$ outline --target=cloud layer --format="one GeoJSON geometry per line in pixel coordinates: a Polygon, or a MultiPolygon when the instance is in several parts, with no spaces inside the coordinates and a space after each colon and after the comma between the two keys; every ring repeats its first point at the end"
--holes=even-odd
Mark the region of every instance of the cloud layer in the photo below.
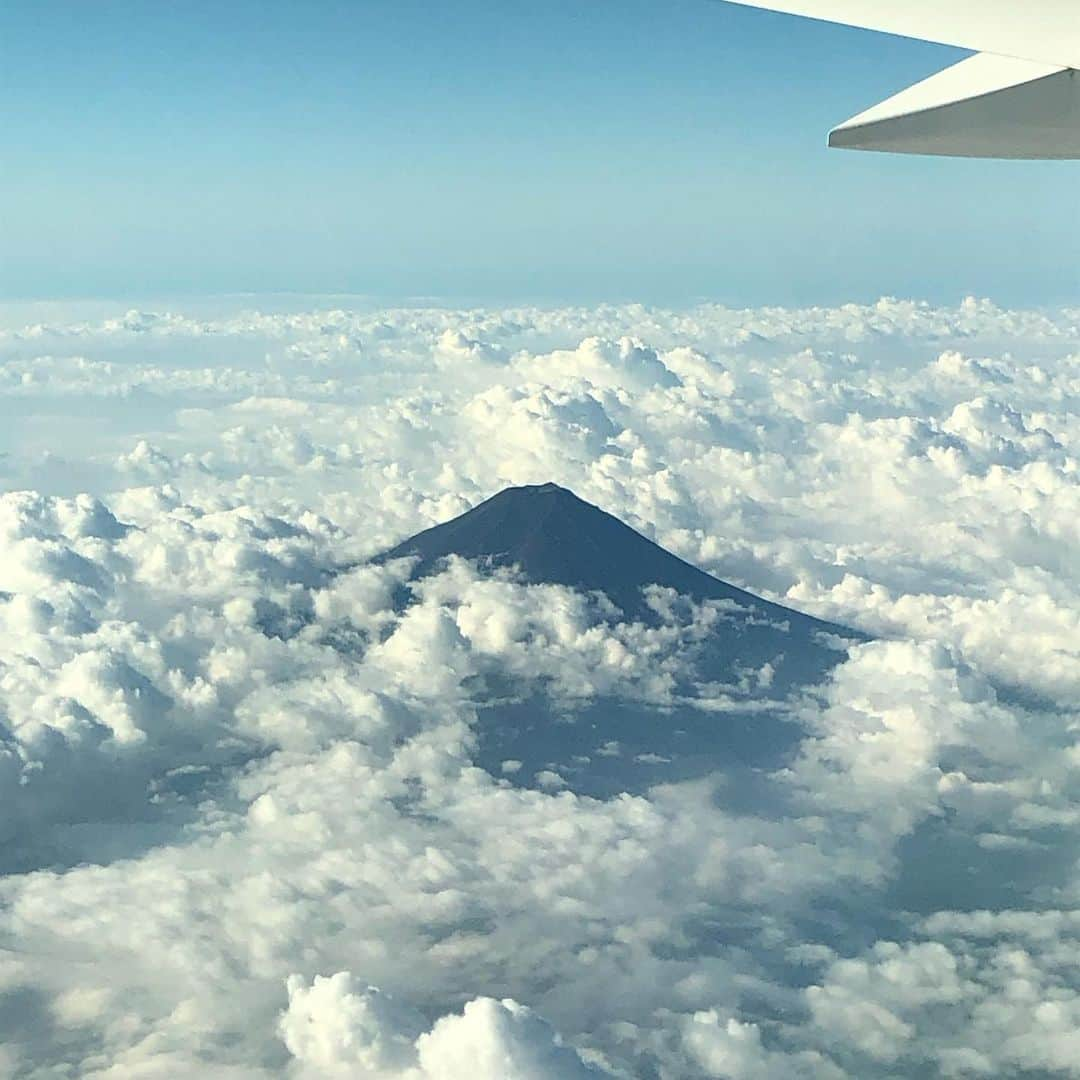
{"type": "MultiPolygon", "coordinates": [[[[1008,312],[978,300],[948,311],[887,299],[874,306],[806,310],[646,309],[240,313],[218,320],[135,312],[102,322],[0,327],[0,652],[0,1074],[36,1078],[367,1076],[404,1080],[599,1077],[833,1077],[1074,1075],[1077,1069],[1080,812],[1080,312],[1008,312]],[[869,634],[825,684],[787,704],[806,734],[785,767],[762,780],[758,801],[734,801],[727,771],[599,800],[576,793],[569,768],[479,767],[478,735],[493,693],[527,700],[554,724],[581,721],[591,708],[695,709],[721,723],[735,689],[702,681],[693,649],[716,612],[656,596],[656,625],[627,622],[596,597],[484,574],[461,560],[410,586],[408,564],[370,565],[367,557],[511,484],[555,481],[727,581],[869,634]]],[[[606,737],[570,765],[582,770],[625,751],[606,737]]],[[[767,673],[757,672],[738,692],[767,693],[767,673]]]]}

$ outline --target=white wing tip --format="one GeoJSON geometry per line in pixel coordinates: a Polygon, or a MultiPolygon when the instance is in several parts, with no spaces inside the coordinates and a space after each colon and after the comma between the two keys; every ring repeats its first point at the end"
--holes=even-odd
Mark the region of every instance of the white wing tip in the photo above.
{"type": "Polygon", "coordinates": [[[829,147],[939,156],[1017,159],[1074,159],[1080,156],[1080,84],[1076,71],[980,54],[953,66],[862,113],[834,129],[828,137],[829,147]]]}

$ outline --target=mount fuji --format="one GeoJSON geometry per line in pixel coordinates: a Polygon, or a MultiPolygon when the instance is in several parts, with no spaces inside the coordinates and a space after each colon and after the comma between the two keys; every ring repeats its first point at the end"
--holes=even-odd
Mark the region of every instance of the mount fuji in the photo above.
{"type": "Polygon", "coordinates": [[[799,695],[826,679],[830,671],[846,657],[846,647],[867,639],[863,635],[767,601],[699,570],[569,490],[550,484],[507,488],[461,516],[411,537],[379,557],[378,562],[410,558],[414,581],[435,573],[452,555],[471,561],[483,572],[511,571],[526,583],[567,586],[584,593],[601,593],[618,611],[611,620],[657,626],[662,620],[656,604],[656,587],[697,604],[713,604],[721,614],[693,649],[693,682],[667,707],[612,697],[595,698],[571,711],[540,690],[502,685],[497,693],[478,697],[477,764],[527,787],[558,783],[579,793],[603,797],[721,771],[744,778],[782,767],[805,734],[796,720],[799,695]],[[747,679],[748,673],[768,672],[767,678],[747,679]],[[719,689],[724,705],[715,705],[719,689]]]}

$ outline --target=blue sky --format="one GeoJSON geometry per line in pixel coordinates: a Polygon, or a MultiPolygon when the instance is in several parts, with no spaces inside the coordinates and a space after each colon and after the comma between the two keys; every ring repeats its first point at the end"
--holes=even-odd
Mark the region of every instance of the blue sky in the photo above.
{"type": "Polygon", "coordinates": [[[828,127],[961,56],[951,50],[700,0],[559,0],[540,6],[469,0],[441,6],[416,0],[166,4],[13,2],[0,9],[0,114],[6,145],[0,177],[1,298],[159,296],[245,292],[359,293],[389,299],[424,297],[481,302],[626,300],[680,303],[706,298],[737,304],[831,302],[893,294],[948,301],[972,292],[1008,303],[1059,303],[1078,299],[1076,166],[1066,163],[1006,163],[927,160],[827,151],[828,127]]]}

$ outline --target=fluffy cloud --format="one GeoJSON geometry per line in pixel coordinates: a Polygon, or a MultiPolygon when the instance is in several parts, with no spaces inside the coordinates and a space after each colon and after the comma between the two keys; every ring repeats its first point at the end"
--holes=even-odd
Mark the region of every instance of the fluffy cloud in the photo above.
{"type": "Polygon", "coordinates": [[[477,999],[467,1003],[460,1015],[443,1016],[427,1032],[422,1017],[373,988],[360,988],[347,972],[328,978],[316,977],[310,988],[297,976],[288,980],[289,1006],[280,1023],[281,1036],[306,1075],[325,1077],[336,1075],[391,1080],[505,1080],[508,1076],[524,1080],[586,1080],[603,1074],[585,1063],[544,1021],[513,1000],[477,999]]]}
{"type": "Polygon", "coordinates": [[[1012,312],[978,300],[950,309],[886,299],[875,305],[792,311],[604,309],[251,313],[209,319],[134,311],[99,321],[0,329],[0,719],[0,1072],[17,1077],[380,1076],[401,1080],[623,1076],[699,1078],[1077,1075],[1080,717],[1080,337],[1074,312],[1012,312]],[[378,566],[369,556],[513,483],[558,481],[725,580],[868,633],[824,683],[781,702],[767,662],[718,683],[700,668],[702,643],[726,612],[653,591],[650,623],[626,621],[603,599],[454,561],[417,583],[407,561],[378,566]],[[689,771],[678,739],[779,713],[799,723],[797,745],[769,774],[719,759],[689,771]],[[489,742],[493,723],[543,732],[545,744],[489,742]],[[602,771],[615,785],[587,796],[583,779],[602,771]]]}

